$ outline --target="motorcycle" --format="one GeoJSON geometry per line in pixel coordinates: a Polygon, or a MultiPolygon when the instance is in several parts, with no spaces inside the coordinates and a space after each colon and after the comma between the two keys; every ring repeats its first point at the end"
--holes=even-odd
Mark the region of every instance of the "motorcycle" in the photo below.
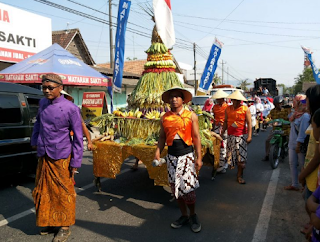
{"type": "Polygon", "coordinates": [[[284,135],[284,131],[282,130],[282,126],[285,125],[289,125],[290,123],[291,122],[281,119],[275,119],[273,120],[268,122],[268,124],[272,124],[274,128],[273,132],[273,136],[271,140],[270,139],[270,144],[271,146],[269,156],[270,164],[273,169],[276,169],[278,166],[281,158],[282,161],[287,157],[288,153],[288,138],[284,135]]]}

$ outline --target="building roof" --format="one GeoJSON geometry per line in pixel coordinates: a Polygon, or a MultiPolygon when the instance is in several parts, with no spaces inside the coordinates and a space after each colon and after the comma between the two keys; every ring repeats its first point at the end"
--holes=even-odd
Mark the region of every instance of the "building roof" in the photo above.
{"type": "MultiPolygon", "coordinates": [[[[123,72],[123,78],[122,85],[126,85],[130,87],[135,87],[137,84],[139,80],[142,75],[141,74],[137,74],[129,72],[123,72]]],[[[112,78],[113,73],[113,69],[96,66],[97,67],[92,67],[96,70],[112,78]]],[[[185,83],[184,82],[184,87],[187,88],[192,88],[194,87],[189,85],[185,83]]]]}
{"type": "Polygon", "coordinates": [[[62,30],[56,31],[52,31],[52,44],[56,43],[60,45],[63,48],[67,50],[72,54],[83,61],[85,63],[91,66],[96,64],[95,63],[90,53],[88,48],[83,39],[79,29],[74,29],[62,30]]]}
{"type": "MultiPolygon", "coordinates": [[[[140,75],[141,77],[143,70],[144,72],[144,65],[147,61],[146,59],[144,60],[135,60],[125,61],[124,66],[123,72],[128,72],[140,75]]],[[[103,63],[101,64],[97,64],[98,67],[102,67],[105,68],[110,69],[110,63],[103,63]]]]}
{"type": "MultiPolygon", "coordinates": [[[[113,76],[113,69],[100,67],[98,66],[94,66],[91,68],[93,68],[101,73],[102,73],[112,78],[113,76]]],[[[142,76],[141,74],[131,73],[133,72],[128,72],[124,71],[123,73],[123,77],[126,78],[138,79],[142,76]]]]}
{"type": "MultiPolygon", "coordinates": [[[[142,75],[142,73],[144,70],[144,64],[148,61],[145,59],[143,60],[133,60],[125,61],[124,64],[124,72],[128,72],[137,74],[142,75]]],[[[173,62],[175,63],[176,67],[176,72],[181,74],[183,73],[178,63],[174,57],[173,58],[173,62]]],[[[110,68],[110,63],[104,63],[100,64],[97,64],[97,66],[105,68],[110,68]]]]}

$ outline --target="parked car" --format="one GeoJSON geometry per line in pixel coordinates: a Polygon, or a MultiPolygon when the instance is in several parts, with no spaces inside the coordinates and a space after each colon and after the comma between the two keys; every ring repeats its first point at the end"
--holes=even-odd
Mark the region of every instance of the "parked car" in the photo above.
{"type": "Polygon", "coordinates": [[[199,96],[194,96],[192,97],[192,101],[193,105],[200,106],[201,108],[202,109],[207,99],[211,97],[207,95],[201,95],[199,96]]]}
{"type": "Polygon", "coordinates": [[[0,177],[6,176],[19,173],[31,172],[35,172],[37,161],[36,151],[32,150],[30,144],[30,139],[38,110],[40,98],[43,98],[43,94],[40,90],[26,86],[10,83],[0,82],[0,163],[1,167],[0,172],[0,177]]]}

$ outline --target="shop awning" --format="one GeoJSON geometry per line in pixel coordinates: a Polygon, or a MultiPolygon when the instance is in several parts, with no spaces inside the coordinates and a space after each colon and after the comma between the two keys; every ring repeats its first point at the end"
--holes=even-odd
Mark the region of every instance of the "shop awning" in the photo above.
{"type": "Polygon", "coordinates": [[[110,78],[107,77],[83,62],[56,43],[48,48],[24,60],[1,71],[0,74],[0,81],[12,82],[13,83],[28,84],[41,83],[42,75],[49,73],[58,74],[62,78],[64,85],[89,86],[111,86],[112,82],[110,78]]]}

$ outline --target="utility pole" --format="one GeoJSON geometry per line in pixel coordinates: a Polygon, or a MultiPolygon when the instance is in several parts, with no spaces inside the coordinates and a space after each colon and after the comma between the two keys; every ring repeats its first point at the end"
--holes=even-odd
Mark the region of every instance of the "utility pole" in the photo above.
{"type": "Polygon", "coordinates": [[[196,75],[196,45],[197,44],[193,43],[194,59],[194,86],[195,90],[194,95],[195,96],[197,95],[198,81],[196,75]]]}
{"type": "Polygon", "coordinates": [[[227,67],[227,82],[229,79],[229,67],[227,67]]]}
{"type": "Polygon", "coordinates": [[[110,68],[113,69],[114,65],[114,57],[113,44],[112,21],[112,0],[109,0],[109,28],[110,44],[110,68]]]}
{"type": "Polygon", "coordinates": [[[227,63],[222,60],[221,65],[222,63],[222,86],[224,83],[224,64],[225,64],[227,63]]]}
{"type": "Polygon", "coordinates": [[[134,33],[132,37],[133,37],[133,60],[135,60],[135,48],[134,37],[134,33]]]}

